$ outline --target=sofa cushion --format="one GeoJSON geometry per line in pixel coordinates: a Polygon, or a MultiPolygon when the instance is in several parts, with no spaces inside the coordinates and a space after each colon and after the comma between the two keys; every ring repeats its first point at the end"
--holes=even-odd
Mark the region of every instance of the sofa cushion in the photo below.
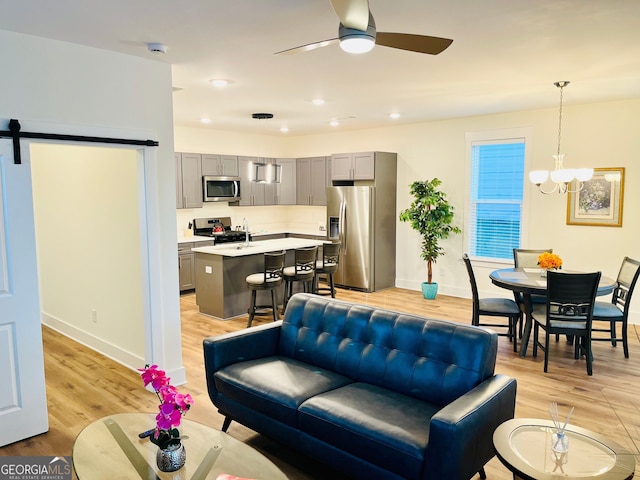
{"type": "Polygon", "coordinates": [[[430,419],[439,408],[423,401],[380,387],[363,383],[354,383],[349,385],[317,395],[301,404],[299,411],[299,424],[302,431],[336,447],[388,470],[395,472],[406,478],[418,478],[423,469],[424,455],[428,441],[430,419]]]}
{"type": "Polygon", "coordinates": [[[491,332],[471,326],[436,320],[334,300],[330,301],[304,293],[293,295],[288,303],[278,346],[279,354],[330,370],[358,381],[378,385],[438,406],[446,405],[493,375],[497,351],[497,337],[491,332]]]}
{"type": "Polygon", "coordinates": [[[237,402],[289,425],[297,428],[297,408],[305,400],[318,394],[352,383],[352,380],[336,373],[289,358],[276,356],[236,363],[223,368],[215,373],[214,378],[216,389],[223,395],[237,402]]]}

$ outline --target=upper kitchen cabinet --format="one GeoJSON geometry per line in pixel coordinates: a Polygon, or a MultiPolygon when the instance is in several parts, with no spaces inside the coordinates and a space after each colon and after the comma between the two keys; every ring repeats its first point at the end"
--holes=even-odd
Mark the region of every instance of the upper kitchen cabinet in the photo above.
{"type": "Polygon", "coordinates": [[[281,205],[297,205],[297,198],[296,194],[297,190],[297,184],[296,169],[297,163],[295,158],[278,158],[275,163],[281,167],[281,180],[279,184],[276,184],[276,204],[281,205]]]}
{"type": "Polygon", "coordinates": [[[233,155],[225,155],[203,154],[201,155],[202,167],[202,175],[213,176],[231,176],[235,177],[239,176],[239,172],[238,157],[233,155]]]}
{"type": "Polygon", "coordinates": [[[331,185],[331,163],[328,157],[311,157],[307,158],[298,158],[296,163],[297,191],[297,205],[311,205],[326,206],[327,202],[326,191],[326,187],[331,185]]]}
{"type": "Polygon", "coordinates": [[[235,205],[242,206],[274,205],[276,201],[276,184],[269,184],[256,182],[252,181],[255,175],[255,163],[272,163],[274,159],[267,159],[259,157],[239,156],[238,161],[240,182],[241,200],[235,205]]]}
{"type": "Polygon", "coordinates": [[[344,181],[342,180],[375,180],[375,152],[362,152],[360,153],[350,153],[332,154],[331,161],[332,180],[344,181]]]}
{"type": "Polygon", "coordinates": [[[176,171],[177,190],[176,199],[176,205],[178,209],[183,208],[201,208],[203,204],[202,193],[202,181],[201,158],[201,154],[183,153],[175,153],[176,171]]]}

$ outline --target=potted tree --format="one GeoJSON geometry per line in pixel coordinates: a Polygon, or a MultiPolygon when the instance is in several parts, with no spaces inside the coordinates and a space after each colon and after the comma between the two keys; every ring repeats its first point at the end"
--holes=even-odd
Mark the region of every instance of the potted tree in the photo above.
{"type": "Polygon", "coordinates": [[[427,282],[422,283],[423,296],[427,299],[434,299],[437,294],[437,283],[432,282],[432,266],[440,256],[445,254],[439,242],[447,237],[452,233],[461,233],[460,229],[452,224],[454,207],[449,204],[444,193],[436,188],[442,183],[437,177],[430,181],[415,181],[410,186],[410,192],[415,198],[410,207],[400,212],[400,220],[404,222],[410,222],[411,227],[420,233],[422,237],[421,252],[421,258],[427,262],[427,282]]]}

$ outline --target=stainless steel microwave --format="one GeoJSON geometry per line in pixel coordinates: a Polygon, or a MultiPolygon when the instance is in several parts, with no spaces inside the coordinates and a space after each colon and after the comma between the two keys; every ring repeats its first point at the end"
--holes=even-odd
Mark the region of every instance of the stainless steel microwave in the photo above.
{"type": "Polygon", "coordinates": [[[203,176],[203,198],[204,202],[211,202],[234,201],[241,199],[240,184],[240,177],[222,176],[203,176]]]}

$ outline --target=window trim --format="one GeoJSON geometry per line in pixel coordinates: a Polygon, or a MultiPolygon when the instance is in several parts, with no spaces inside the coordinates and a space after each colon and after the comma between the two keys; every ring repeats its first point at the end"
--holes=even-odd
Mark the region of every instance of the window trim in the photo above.
{"type": "MultiPolygon", "coordinates": [[[[466,146],[465,151],[465,207],[463,238],[465,251],[469,251],[470,242],[471,192],[472,152],[473,144],[479,142],[487,143],[492,142],[503,142],[511,140],[524,141],[524,168],[525,172],[521,215],[521,228],[520,235],[521,245],[528,245],[529,229],[530,189],[527,180],[527,172],[531,170],[531,156],[533,140],[533,127],[518,127],[516,128],[501,129],[473,132],[466,132],[465,137],[466,146]]],[[[503,268],[507,265],[513,265],[513,260],[508,260],[474,256],[469,252],[469,257],[475,264],[490,267],[503,268]]]]}

